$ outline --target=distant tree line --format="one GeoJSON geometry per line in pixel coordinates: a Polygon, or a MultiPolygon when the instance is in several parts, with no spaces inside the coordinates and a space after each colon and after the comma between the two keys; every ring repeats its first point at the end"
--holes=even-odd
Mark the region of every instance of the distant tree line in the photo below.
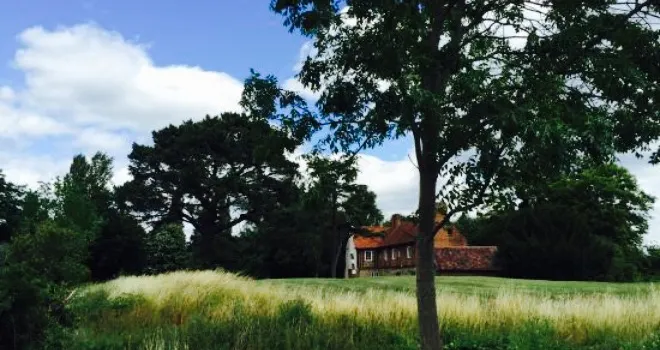
{"type": "Polygon", "coordinates": [[[497,262],[503,270],[504,274],[510,277],[561,280],[588,280],[633,281],[651,277],[660,271],[657,249],[649,246],[646,250],[642,245],[642,239],[648,228],[648,213],[655,199],[639,189],[634,177],[623,168],[613,164],[606,164],[582,170],[559,180],[527,189],[526,194],[515,207],[497,208],[477,216],[463,216],[456,222],[472,245],[498,245],[497,262]]]}

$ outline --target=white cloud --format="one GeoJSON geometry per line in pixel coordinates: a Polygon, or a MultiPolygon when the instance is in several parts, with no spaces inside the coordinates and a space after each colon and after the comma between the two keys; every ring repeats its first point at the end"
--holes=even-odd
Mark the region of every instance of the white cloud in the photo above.
{"type": "Polygon", "coordinates": [[[8,181],[19,184],[27,185],[29,188],[36,189],[40,182],[50,182],[57,176],[64,174],[68,170],[71,159],[61,159],[57,160],[47,155],[27,155],[2,152],[0,155],[0,164],[2,164],[2,170],[8,181]]]}
{"type": "Polygon", "coordinates": [[[116,186],[119,186],[131,180],[132,178],[130,174],[127,166],[115,168],[113,176],[111,180],[112,184],[116,186]]]}
{"type": "Polygon", "coordinates": [[[21,95],[24,105],[45,114],[77,124],[94,123],[106,128],[129,128],[135,130],[146,131],[186,119],[200,119],[206,114],[216,114],[222,111],[239,111],[238,103],[242,89],[241,82],[222,72],[205,71],[201,68],[181,65],[156,66],[148,55],[146,46],[126,40],[119,33],[107,31],[93,24],[85,24],[51,31],[38,27],[30,28],[19,35],[19,41],[22,46],[15,55],[14,66],[25,74],[26,89],[21,95]]]}
{"type": "Polygon", "coordinates": [[[77,133],[76,138],[76,144],[91,153],[92,152],[100,151],[112,154],[127,154],[130,150],[130,145],[125,136],[119,133],[106,131],[90,128],[86,128],[77,133]]]}
{"type": "Polygon", "coordinates": [[[391,161],[386,161],[374,156],[368,155],[360,155],[358,162],[358,167],[360,171],[356,182],[369,186],[370,189],[377,194],[377,203],[386,218],[396,213],[409,214],[416,210],[419,190],[418,171],[411,161],[407,156],[401,160],[391,161]]]}
{"type": "MultiPolygon", "coordinates": [[[[651,217],[649,221],[649,230],[644,239],[645,243],[656,243],[660,244],[660,173],[658,167],[648,163],[648,157],[651,152],[644,152],[644,158],[640,159],[631,154],[620,155],[618,163],[628,169],[636,178],[640,188],[648,194],[655,197],[656,201],[653,208],[650,213],[651,217]]],[[[658,143],[650,146],[655,149],[660,145],[658,143]]]]}
{"type": "Polygon", "coordinates": [[[319,99],[321,95],[322,91],[314,91],[310,89],[305,87],[297,78],[293,77],[288,79],[282,84],[282,88],[291,91],[295,92],[304,98],[308,100],[315,101],[319,99]]]}
{"type": "Polygon", "coordinates": [[[40,27],[28,28],[17,36],[19,46],[12,60],[12,66],[25,80],[20,86],[0,86],[0,162],[3,171],[11,181],[33,187],[40,181],[49,181],[66,171],[73,155],[80,153],[90,154],[98,150],[103,151],[115,158],[117,168],[112,182],[121,184],[129,178],[125,165],[131,141],[149,142],[149,131],[189,119],[200,119],[209,114],[214,115],[226,111],[238,111],[242,83],[228,74],[185,65],[156,65],[150,57],[147,46],[127,39],[117,32],[108,31],[95,24],[82,24],[76,26],[51,29],[40,27]]]}
{"type": "Polygon", "coordinates": [[[7,86],[0,86],[0,101],[3,101],[10,102],[14,99],[15,95],[14,90],[7,86]]]}

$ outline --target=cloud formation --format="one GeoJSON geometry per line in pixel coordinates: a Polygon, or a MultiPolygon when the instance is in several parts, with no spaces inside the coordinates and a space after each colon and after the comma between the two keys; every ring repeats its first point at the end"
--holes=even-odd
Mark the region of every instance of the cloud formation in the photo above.
{"type": "Polygon", "coordinates": [[[62,27],[51,30],[41,27],[31,27],[17,36],[19,47],[11,61],[13,68],[20,72],[24,79],[22,87],[0,86],[0,147],[10,159],[1,163],[9,180],[32,185],[37,181],[47,181],[52,179],[53,164],[67,163],[76,152],[90,153],[98,150],[106,152],[115,157],[119,166],[115,178],[119,181],[125,180],[123,166],[132,141],[143,139],[152,130],[187,119],[201,119],[207,114],[216,114],[226,111],[238,111],[242,82],[222,72],[208,71],[196,66],[182,65],[157,66],[150,57],[146,45],[126,39],[119,33],[105,30],[94,24],[83,24],[70,27],[62,27]]]}

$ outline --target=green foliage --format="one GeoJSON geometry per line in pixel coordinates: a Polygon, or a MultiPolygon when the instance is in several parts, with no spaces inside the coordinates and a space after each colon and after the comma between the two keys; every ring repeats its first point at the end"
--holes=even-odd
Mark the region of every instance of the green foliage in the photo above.
{"type": "Polygon", "coordinates": [[[255,227],[242,231],[239,246],[239,253],[241,257],[241,265],[240,270],[252,276],[264,278],[307,277],[317,275],[322,264],[321,259],[321,233],[318,227],[324,224],[319,219],[319,215],[309,206],[308,199],[305,193],[299,193],[296,200],[280,210],[269,212],[255,227]]]}
{"type": "Polygon", "coordinates": [[[489,218],[482,216],[476,216],[462,215],[455,223],[456,226],[461,234],[466,237],[469,245],[480,246],[496,246],[500,244],[502,239],[501,236],[501,232],[487,230],[489,218]]]}
{"type": "Polygon", "coordinates": [[[160,224],[188,222],[194,227],[193,246],[198,267],[203,268],[216,267],[231,259],[221,257],[232,254],[230,230],[239,223],[257,221],[261,213],[278,206],[280,199],[284,201],[296,173],[296,165],[285,157],[285,152],[292,152],[298,143],[282,132],[273,128],[267,121],[241,114],[225,113],[217,117],[207,117],[197,122],[187,121],[178,126],[169,126],[153,133],[154,146],[134,145],[129,158],[131,163],[129,167],[133,180],[119,189],[119,195],[131,210],[140,213],[140,218],[156,227],[160,224]]]}
{"type": "Polygon", "coordinates": [[[572,208],[588,219],[587,223],[597,235],[613,241],[623,249],[638,249],[642,242],[642,236],[647,232],[649,213],[655,199],[643,192],[639,187],[634,177],[625,168],[612,164],[605,165],[586,169],[572,176],[565,177],[549,186],[547,196],[543,201],[555,203],[561,203],[572,208]]]}
{"type": "Polygon", "coordinates": [[[7,266],[16,265],[21,265],[39,275],[49,282],[60,285],[75,285],[88,280],[89,272],[84,263],[87,256],[87,243],[85,235],[51,222],[45,222],[39,226],[35,234],[22,234],[12,239],[7,259],[7,266]]]}
{"type": "Polygon", "coordinates": [[[616,246],[594,235],[584,216],[567,206],[542,205],[534,208],[521,209],[492,224],[491,232],[498,229],[503,231],[498,253],[498,259],[506,275],[515,277],[560,280],[577,280],[608,279],[612,271],[616,246]]]}
{"type": "Polygon", "coordinates": [[[646,247],[645,266],[647,276],[654,280],[660,278],[660,246],[656,245],[653,245],[646,247]]]}
{"type": "Polygon", "coordinates": [[[289,188],[291,195],[287,201],[281,200],[283,206],[262,215],[261,220],[242,234],[240,245],[243,259],[242,270],[259,277],[273,277],[336,276],[337,272],[343,270],[343,256],[345,245],[350,233],[361,226],[377,224],[382,221],[382,215],[376,204],[376,196],[367,186],[356,184],[357,168],[353,157],[333,159],[311,154],[305,156],[309,169],[308,183],[289,188]]]}
{"type": "Polygon", "coordinates": [[[30,226],[52,217],[58,224],[84,234],[89,246],[87,264],[94,280],[106,280],[116,277],[122,273],[140,273],[144,267],[145,259],[144,243],[145,237],[144,229],[126,211],[122,211],[110,183],[112,172],[112,158],[99,152],[88,159],[81,154],[74,157],[68,173],[62,178],[58,178],[52,186],[45,185],[37,192],[30,192],[26,197],[26,226],[30,226]]]}
{"type": "Polygon", "coordinates": [[[185,236],[182,225],[172,224],[168,224],[158,228],[157,230],[149,234],[149,239],[146,246],[147,250],[147,261],[146,272],[154,274],[185,269],[189,263],[189,259],[186,244],[185,236]]]}
{"type": "Polygon", "coordinates": [[[355,184],[358,172],[356,158],[351,156],[333,159],[316,155],[310,155],[306,157],[311,178],[311,182],[306,194],[309,198],[308,203],[317,216],[316,229],[321,238],[321,259],[330,263],[328,267],[330,277],[335,277],[338,270],[344,270],[339,260],[345,250],[346,243],[352,231],[361,226],[373,225],[381,222],[383,217],[375,202],[376,196],[366,186],[355,184]]]}
{"type": "Polygon", "coordinates": [[[63,178],[57,179],[53,186],[53,193],[55,204],[55,220],[63,226],[70,227],[86,235],[89,243],[96,239],[103,224],[104,214],[110,205],[111,193],[108,187],[112,174],[112,159],[102,153],[96,153],[89,162],[82,154],[74,157],[68,173],[63,178]]]}
{"type": "Polygon", "coordinates": [[[137,220],[130,216],[120,212],[114,208],[110,208],[105,215],[104,220],[99,233],[89,246],[90,256],[88,262],[93,280],[99,281],[118,277],[123,274],[133,275],[143,273],[147,259],[146,244],[147,234],[137,220]]]}
{"type": "Polygon", "coordinates": [[[65,333],[61,327],[69,324],[70,320],[63,306],[66,295],[66,288],[87,280],[88,270],[84,264],[87,248],[86,238],[81,234],[48,222],[40,225],[35,232],[15,235],[7,249],[4,265],[0,271],[0,347],[6,349],[55,348],[64,339],[65,333]]]}
{"type": "Polygon", "coordinates": [[[42,183],[38,190],[28,190],[25,194],[21,216],[20,230],[24,233],[34,233],[40,224],[49,220],[52,219],[54,208],[54,202],[50,185],[42,183]]]}
{"type": "Polygon", "coordinates": [[[642,235],[646,233],[648,214],[654,199],[639,189],[635,180],[624,168],[611,164],[584,169],[575,175],[564,177],[552,183],[538,187],[532,192],[534,200],[526,203],[520,209],[492,214],[488,217],[483,217],[471,222],[467,219],[459,220],[469,238],[477,238],[479,242],[501,246],[498,256],[507,274],[518,277],[556,279],[571,279],[630,280],[638,278],[644,267],[643,254],[641,250],[642,235]]]}
{"type": "Polygon", "coordinates": [[[22,188],[6,181],[4,175],[0,170],[0,244],[7,242],[10,238],[18,229],[20,222],[23,192],[22,188]]]}

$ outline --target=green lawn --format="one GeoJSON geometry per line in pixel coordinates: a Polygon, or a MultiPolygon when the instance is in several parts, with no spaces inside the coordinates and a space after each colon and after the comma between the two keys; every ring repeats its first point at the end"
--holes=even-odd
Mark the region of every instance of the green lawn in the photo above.
{"type": "MultiPolygon", "coordinates": [[[[641,293],[646,293],[651,289],[656,287],[654,283],[616,283],[594,282],[554,281],[514,279],[495,277],[463,276],[436,276],[436,287],[439,292],[444,292],[466,294],[493,295],[502,290],[513,290],[518,293],[559,296],[566,295],[590,295],[594,294],[635,295],[641,293]]],[[[288,286],[305,286],[337,290],[354,291],[358,292],[372,289],[414,293],[415,289],[415,276],[398,276],[384,277],[380,276],[348,279],[333,279],[317,278],[267,280],[258,282],[269,284],[288,286]]]]}

